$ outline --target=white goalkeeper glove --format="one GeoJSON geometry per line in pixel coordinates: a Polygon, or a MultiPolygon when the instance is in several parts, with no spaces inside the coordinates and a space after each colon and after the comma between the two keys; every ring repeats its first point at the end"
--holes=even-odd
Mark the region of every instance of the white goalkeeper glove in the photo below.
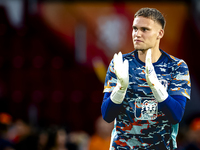
{"type": "Polygon", "coordinates": [[[129,82],[129,64],[128,60],[126,60],[123,62],[122,54],[120,51],[119,53],[114,55],[114,70],[117,77],[117,84],[113,91],[112,91],[111,95],[111,99],[114,103],[119,104],[121,104],[125,96],[126,92],[129,82]]]}
{"type": "Polygon", "coordinates": [[[151,60],[151,49],[148,49],[147,51],[145,63],[146,69],[146,79],[148,84],[152,91],[155,98],[158,102],[161,102],[165,100],[168,96],[168,94],[164,86],[160,83],[158,79],[151,60]]]}

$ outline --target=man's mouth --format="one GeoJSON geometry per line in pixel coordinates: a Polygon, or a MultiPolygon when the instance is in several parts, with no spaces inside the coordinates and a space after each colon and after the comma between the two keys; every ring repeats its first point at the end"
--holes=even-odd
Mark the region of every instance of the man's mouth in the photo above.
{"type": "Polygon", "coordinates": [[[134,42],[139,43],[140,42],[144,42],[140,40],[134,40],[134,42]]]}

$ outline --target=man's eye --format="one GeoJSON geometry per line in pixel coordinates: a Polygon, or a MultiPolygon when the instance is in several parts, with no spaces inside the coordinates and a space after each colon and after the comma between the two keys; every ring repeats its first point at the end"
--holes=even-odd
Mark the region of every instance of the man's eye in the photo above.
{"type": "Polygon", "coordinates": [[[135,27],[133,27],[133,30],[135,31],[139,30],[135,27]]]}
{"type": "Polygon", "coordinates": [[[142,31],[147,31],[149,29],[145,28],[142,28],[142,31]]]}

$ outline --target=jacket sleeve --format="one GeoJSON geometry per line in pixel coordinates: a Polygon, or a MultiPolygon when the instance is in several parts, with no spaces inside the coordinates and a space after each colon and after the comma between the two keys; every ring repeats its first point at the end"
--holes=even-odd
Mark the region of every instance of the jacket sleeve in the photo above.
{"type": "Polygon", "coordinates": [[[160,103],[159,102],[159,106],[161,110],[166,116],[172,124],[175,124],[180,122],[183,116],[185,109],[185,107],[187,99],[186,97],[178,95],[169,96],[171,95],[169,95],[166,100],[160,103]]]}
{"type": "Polygon", "coordinates": [[[101,108],[102,115],[104,120],[109,123],[113,121],[114,121],[114,120],[117,116],[119,113],[122,106],[122,104],[116,104],[111,101],[110,96],[111,93],[107,92],[106,93],[105,91],[104,96],[101,108]]]}

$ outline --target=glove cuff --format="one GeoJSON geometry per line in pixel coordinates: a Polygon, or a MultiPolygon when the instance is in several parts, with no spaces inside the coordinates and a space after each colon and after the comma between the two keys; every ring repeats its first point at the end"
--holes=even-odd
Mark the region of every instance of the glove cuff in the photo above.
{"type": "Polygon", "coordinates": [[[121,90],[120,88],[121,87],[117,85],[112,92],[110,97],[112,102],[116,104],[121,104],[124,99],[126,92],[126,88],[125,90],[121,90]]]}

